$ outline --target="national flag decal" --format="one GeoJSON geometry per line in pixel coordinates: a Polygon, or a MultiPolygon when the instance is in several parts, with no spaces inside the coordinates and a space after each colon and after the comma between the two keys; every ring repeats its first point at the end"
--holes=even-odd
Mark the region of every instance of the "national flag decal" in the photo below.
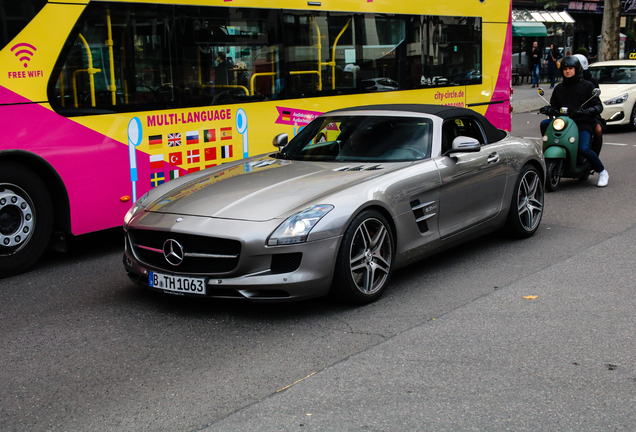
{"type": "Polygon", "coordinates": [[[201,168],[199,167],[191,167],[193,168],[188,168],[188,173],[191,173],[200,171],[201,168]]]}
{"type": "Polygon", "coordinates": [[[170,180],[173,180],[179,178],[180,174],[179,175],[179,170],[172,170],[169,172],[169,176],[170,180]]]}
{"type": "Polygon", "coordinates": [[[182,160],[182,152],[177,152],[173,153],[169,153],[169,163],[173,165],[180,165],[183,163],[182,160]]]}
{"type": "Polygon", "coordinates": [[[154,136],[149,136],[149,145],[154,148],[163,146],[162,145],[162,136],[160,135],[152,135],[154,136]]]}
{"type": "Polygon", "coordinates": [[[204,151],[204,155],[205,161],[210,161],[215,160],[217,159],[216,152],[216,148],[212,147],[210,148],[206,148],[204,151]]]}
{"type": "Polygon", "coordinates": [[[208,130],[204,130],[203,132],[204,142],[212,142],[216,141],[216,136],[215,129],[212,129],[208,130]]]}
{"type": "Polygon", "coordinates": [[[164,173],[163,172],[160,172],[156,173],[151,173],[151,187],[155,187],[164,183],[165,179],[164,173]]]}
{"type": "Polygon", "coordinates": [[[164,155],[162,154],[159,154],[155,155],[150,155],[150,169],[159,169],[163,168],[164,159],[164,155]]]}
{"type": "Polygon", "coordinates": [[[221,147],[221,156],[224,160],[224,158],[229,158],[233,157],[233,150],[232,145],[226,145],[221,147]]]}
{"type": "Polygon", "coordinates": [[[282,120],[287,121],[291,121],[291,115],[290,111],[282,111],[282,120]]]}
{"type": "Polygon", "coordinates": [[[232,128],[230,127],[226,127],[228,128],[220,128],[221,141],[222,140],[227,140],[232,139],[232,128]]]}
{"type": "Polygon", "coordinates": [[[181,133],[177,133],[173,134],[168,134],[168,147],[172,147],[181,146],[181,133]]]}
{"type": "Polygon", "coordinates": [[[188,164],[199,163],[200,161],[200,155],[199,150],[189,150],[187,153],[187,162],[188,164]]]}
{"type": "Polygon", "coordinates": [[[186,132],[186,144],[189,145],[194,144],[198,144],[199,142],[199,135],[198,131],[188,131],[190,132],[186,132]]]}

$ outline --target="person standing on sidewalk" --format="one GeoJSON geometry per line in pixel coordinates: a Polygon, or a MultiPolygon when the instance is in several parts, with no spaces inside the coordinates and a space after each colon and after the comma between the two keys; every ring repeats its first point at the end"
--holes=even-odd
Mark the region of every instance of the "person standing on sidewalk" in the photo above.
{"type": "Polygon", "coordinates": [[[559,69],[558,64],[558,60],[562,59],[562,55],[558,49],[551,43],[550,49],[544,61],[547,65],[547,72],[550,78],[550,87],[551,89],[555,87],[557,73],[559,69]]]}
{"type": "Polygon", "coordinates": [[[532,48],[528,54],[529,60],[529,65],[532,78],[532,88],[538,87],[539,83],[539,71],[542,59],[542,55],[538,45],[538,41],[534,41],[532,48]]]}

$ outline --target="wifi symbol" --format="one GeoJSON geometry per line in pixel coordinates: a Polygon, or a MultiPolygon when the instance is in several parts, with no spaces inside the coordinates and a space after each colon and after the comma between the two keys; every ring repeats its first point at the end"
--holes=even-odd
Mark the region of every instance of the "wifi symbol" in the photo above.
{"type": "Polygon", "coordinates": [[[20,61],[24,62],[24,67],[27,68],[29,62],[33,56],[35,51],[38,49],[29,44],[25,43],[21,43],[14,45],[11,49],[15,56],[19,58],[20,61]]]}

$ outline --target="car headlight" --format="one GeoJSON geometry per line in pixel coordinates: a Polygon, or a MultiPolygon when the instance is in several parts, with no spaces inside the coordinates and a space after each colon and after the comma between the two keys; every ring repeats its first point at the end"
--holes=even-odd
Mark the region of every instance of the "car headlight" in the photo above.
{"type": "Polygon", "coordinates": [[[621,104],[628,100],[628,95],[627,93],[608,100],[603,103],[606,105],[610,105],[621,104]]]}
{"type": "Polygon", "coordinates": [[[148,192],[138,199],[135,203],[129,210],[125,216],[124,221],[124,228],[127,228],[128,224],[132,218],[140,209],[144,208],[146,207],[142,205],[146,200],[148,198],[149,192],[148,192]]]}
{"type": "Polygon", "coordinates": [[[286,219],[270,236],[267,242],[267,246],[274,246],[301,243],[306,241],[311,230],[318,222],[318,221],[335,207],[331,205],[316,205],[299,212],[286,219]]]}
{"type": "Polygon", "coordinates": [[[553,129],[559,131],[561,131],[565,126],[565,122],[563,119],[559,118],[558,118],[553,121],[553,129]]]}

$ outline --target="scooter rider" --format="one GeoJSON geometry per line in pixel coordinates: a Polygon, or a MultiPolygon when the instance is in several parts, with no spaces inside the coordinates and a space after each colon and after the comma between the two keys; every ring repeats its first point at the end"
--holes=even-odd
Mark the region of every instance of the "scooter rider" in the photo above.
{"type": "MultiPolygon", "coordinates": [[[[603,133],[606,127],[606,122],[600,115],[596,115],[596,124],[594,130],[593,151],[600,156],[600,152],[602,147],[603,139],[603,133]]],[[[592,82],[595,88],[599,88],[599,83],[597,79],[593,77],[588,68],[589,64],[586,56],[579,54],[574,54],[579,60],[581,64],[583,71],[583,78],[588,81],[592,82]]]]}
{"type": "MultiPolygon", "coordinates": [[[[583,79],[583,70],[579,60],[574,56],[566,56],[561,60],[560,71],[563,77],[563,81],[555,87],[550,100],[550,106],[541,109],[542,113],[550,115],[558,115],[560,108],[567,107],[570,118],[577,124],[579,131],[578,151],[588,160],[592,169],[600,174],[597,186],[602,187],[608,185],[609,174],[596,153],[590,149],[590,141],[596,122],[595,116],[603,111],[603,107],[599,98],[593,96],[594,85],[590,82],[583,79]]],[[[541,131],[543,136],[551,120],[547,119],[541,123],[541,131]]]]}

